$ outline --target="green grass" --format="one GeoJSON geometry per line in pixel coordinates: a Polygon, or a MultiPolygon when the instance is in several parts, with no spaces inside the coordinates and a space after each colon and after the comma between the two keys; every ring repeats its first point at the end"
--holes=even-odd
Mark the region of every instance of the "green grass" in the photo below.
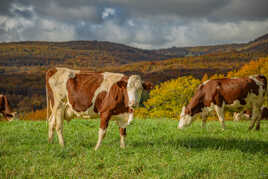
{"type": "Polygon", "coordinates": [[[84,178],[106,178],[110,177],[115,178],[268,178],[268,121],[262,121],[262,128],[260,132],[246,130],[250,124],[247,122],[226,122],[226,130],[222,132],[219,122],[208,122],[207,129],[200,129],[201,122],[197,121],[190,127],[184,130],[177,130],[177,121],[164,119],[160,120],[146,119],[148,120],[135,120],[133,124],[128,127],[128,135],[126,139],[126,149],[123,150],[119,148],[119,131],[115,122],[111,122],[106,137],[97,153],[93,150],[97,140],[99,121],[93,120],[73,120],[69,123],[64,123],[64,135],[66,144],[65,148],[61,148],[58,143],[56,135],[53,144],[48,144],[47,139],[47,125],[46,121],[34,122],[21,121],[3,122],[0,123],[0,178],[18,177],[21,178],[42,178],[46,177],[57,178],[66,176],[70,176],[84,178]]]}

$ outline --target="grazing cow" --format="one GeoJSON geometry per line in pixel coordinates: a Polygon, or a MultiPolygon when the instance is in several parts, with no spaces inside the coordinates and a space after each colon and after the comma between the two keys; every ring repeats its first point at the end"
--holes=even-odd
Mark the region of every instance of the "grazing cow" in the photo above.
{"type": "Polygon", "coordinates": [[[10,108],[8,100],[6,96],[1,94],[0,95],[0,113],[4,115],[2,116],[4,116],[6,120],[11,121],[12,121],[15,116],[16,112],[12,112],[11,108],[10,108]]]}
{"type": "Polygon", "coordinates": [[[180,117],[178,128],[183,128],[184,126],[188,126],[192,123],[193,119],[192,119],[195,114],[202,112],[202,126],[205,127],[206,119],[208,112],[214,108],[221,123],[224,131],[224,106],[229,107],[228,106],[241,111],[242,108],[252,108],[253,115],[252,116],[252,121],[249,129],[252,129],[257,121],[257,126],[259,125],[261,116],[261,107],[264,101],[264,97],[267,87],[267,79],[262,75],[256,75],[243,78],[228,78],[208,80],[199,86],[186,108],[183,107],[180,117]]]}
{"type": "Polygon", "coordinates": [[[51,109],[51,114],[48,118],[49,124],[48,141],[52,142],[54,127],[56,130],[60,145],[64,146],[64,142],[62,133],[63,129],[63,119],[70,120],[75,116],[86,118],[96,117],[96,114],[100,115],[100,124],[98,141],[95,148],[97,150],[105,136],[109,121],[113,115],[117,117],[117,122],[119,126],[120,136],[120,147],[123,148],[125,147],[124,139],[126,135],[126,128],[133,119],[134,109],[139,103],[143,89],[148,90],[152,88],[151,83],[143,83],[139,75],[133,75],[129,77],[119,73],[112,73],[108,72],[100,73],[86,71],[74,70],[66,68],[52,68],[47,71],[46,76],[47,103],[48,107],[48,114],[51,109]]]}
{"type": "MultiPolygon", "coordinates": [[[[252,116],[252,111],[250,110],[246,110],[241,113],[237,112],[235,112],[233,116],[234,120],[234,121],[238,121],[242,118],[250,119],[252,116]]],[[[262,107],[261,110],[261,120],[268,120],[268,108],[266,107],[262,107]]],[[[260,125],[257,125],[256,128],[259,129],[260,127],[260,125]]]]}

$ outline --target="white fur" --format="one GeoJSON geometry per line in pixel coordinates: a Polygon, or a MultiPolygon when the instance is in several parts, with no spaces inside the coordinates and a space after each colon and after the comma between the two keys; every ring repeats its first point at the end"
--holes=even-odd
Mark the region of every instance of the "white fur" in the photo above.
{"type": "Polygon", "coordinates": [[[211,80],[207,80],[203,82],[202,85],[204,85],[210,81],[211,80]]]}
{"type": "Polygon", "coordinates": [[[129,99],[129,105],[130,107],[134,106],[138,106],[141,96],[143,88],[142,86],[142,82],[140,76],[136,75],[133,75],[129,77],[127,87],[127,91],[129,99]]]}
{"type": "Polygon", "coordinates": [[[95,152],[100,146],[102,141],[105,136],[106,132],[107,131],[100,128],[99,129],[98,135],[99,133],[98,137],[98,141],[95,147],[95,152]]]}

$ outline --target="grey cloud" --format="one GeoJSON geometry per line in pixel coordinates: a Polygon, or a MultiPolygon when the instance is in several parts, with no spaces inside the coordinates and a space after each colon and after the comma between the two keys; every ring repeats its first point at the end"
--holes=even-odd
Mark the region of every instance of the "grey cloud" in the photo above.
{"type": "Polygon", "coordinates": [[[21,10],[18,9],[14,10],[13,14],[14,13],[19,16],[21,16],[25,18],[29,18],[28,19],[33,17],[33,13],[29,10],[21,10]]]}
{"type": "Polygon", "coordinates": [[[66,41],[64,40],[103,40],[121,43],[142,48],[165,48],[173,46],[182,46],[205,45],[220,43],[245,42],[265,33],[267,33],[268,25],[268,12],[266,8],[268,4],[267,0],[192,0],[121,0],[48,0],[44,1],[28,0],[1,0],[0,9],[0,41],[37,40],[66,41]],[[106,18],[102,18],[102,14],[105,8],[111,8],[115,10],[115,14],[106,18]]]}

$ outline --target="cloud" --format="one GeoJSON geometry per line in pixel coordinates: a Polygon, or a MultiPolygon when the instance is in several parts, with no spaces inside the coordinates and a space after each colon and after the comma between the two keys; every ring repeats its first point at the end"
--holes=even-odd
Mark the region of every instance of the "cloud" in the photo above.
{"type": "Polygon", "coordinates": [[[268,12],[266,8],[268,5],[268,0],[223,0],[219,1],[211,0],[138,0],[134,1],[118,0],[104,0],[100,1],[94,0],[78,0],[74,2],[73,0],[48,0],[44,1],[26,0],[2,0],[0,6],[0,41],[42,40],[55,41],[82,40],[102,40],[115,42],[142,48],[167,48],[173,46],[188,46],[246,42],[266,33],[268,28],[268,12]]]}
{"type": "Polygon", "coordinates": [[[102,18],[105,19],[110,16],[116,15],[114,14],[116,13],[115,9],[111,8],[105,8],[103,12],[102,13],[102,18]]]}

